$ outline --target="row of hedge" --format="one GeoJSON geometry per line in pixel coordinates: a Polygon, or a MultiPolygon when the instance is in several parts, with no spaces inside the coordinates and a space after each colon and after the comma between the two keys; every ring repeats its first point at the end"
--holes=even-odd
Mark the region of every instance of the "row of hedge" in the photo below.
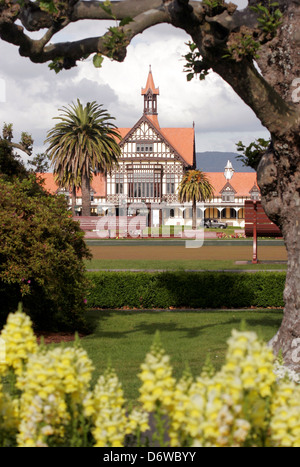
{"type": "Polygon", "coordinates": [[[286,276],[285,272],[232,273],[214,272],[164,272],[160,273],[144,272],[109,272],[104,271],[87,273],[91,284],[88,295],[88,306],[94,308],[112,309],[125,307],[136,308],[161,308],[178,307],[215,309],[224,307],[228,308],[261,307],[284,307],[283,294],[286,276]]]}

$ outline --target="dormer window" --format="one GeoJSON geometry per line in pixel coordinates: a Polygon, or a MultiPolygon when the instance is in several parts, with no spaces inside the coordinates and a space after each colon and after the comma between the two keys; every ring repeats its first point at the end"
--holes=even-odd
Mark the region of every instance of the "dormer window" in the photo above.
{"type": "Polygon", "coordinates": [[[222,202],[231,203],[235,202],[235,196],[236,192],[230,184],[229,181],[225,186],[221,192],[222,198],[222,202]]]}
{"type": "Polygon", "coordinates": [[[256,201],[260,200],[260,193],[259,189],[255,184],[252,189],[250,191],[250,195],[252,200],[256,201]]]}
{"type": "Polygon", "coordinates": [[[235,199],[234,192],[224,192],[226,193],[222,193],[222,202],[234,202],[235,199]]]}

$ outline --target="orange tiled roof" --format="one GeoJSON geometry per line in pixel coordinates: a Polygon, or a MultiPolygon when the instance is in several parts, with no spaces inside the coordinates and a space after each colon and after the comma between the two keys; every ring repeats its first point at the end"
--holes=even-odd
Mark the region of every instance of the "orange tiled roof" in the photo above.
{"type": "MultiPolygon", "coordinates": [[[[98,174],[93,177],[91,184],[91,189],[93,189],[95,197],[106,197],[106,178],[104,174],[98,174]]],[[[45,189],[51,194],[55,194],[59,188],[57,183],[55,181],[55,177],[53,173],[45,173],[37,175],[43,180],[42,184],[45,189]]],[[[77,196],[81,197],[81,188],[77,192],[77,196]]]]}
{"type": "MultiPolygon", "coordinates": [[[[257,176],[256,172],[246,173],[248,172],[235,172],[232,178],[228,182],[233,188],[236,192],[235,197],[249,197],[249,193],[255,184],[257,187],[257,176]]],[[[223,189],[227,182],[223,172],[213,172],[206,174],[210,182],[214,188],[215,197],[220,197],[222,189],[223,189]]]]}
{"type": "Polygon", "coordinates": [[[132,128],[117,128],[116,132],[117,131],[120,134],[121,138],[122,139],[118,142],[120,142],[124,139],[131,129],[132,128]]]}
{"type": "Polygon", "coordinates": [[[148,116],[147,114],[147,119],[151,121],[155,126],[156,127],[160,130],[160,127],[157,114],[151,115],[150,113],[148,116]]]}
{"type": "Polygon", "coordinates": [[[194,162],[194,128],[161,128],[160,131],[172,145],[181,156],[187,163],[188,165],[192,166],[194,162]]]}
{"type": "Polygon", "coordinates": [[[41,183],[45,190],[49,192],[51,194],[55,194],[58,189],[58,186],[56,182],[55,181],[54,174],[52,173],[40,173],[36,175],[38,176],[38,178],[42,180],[41,183]]]}

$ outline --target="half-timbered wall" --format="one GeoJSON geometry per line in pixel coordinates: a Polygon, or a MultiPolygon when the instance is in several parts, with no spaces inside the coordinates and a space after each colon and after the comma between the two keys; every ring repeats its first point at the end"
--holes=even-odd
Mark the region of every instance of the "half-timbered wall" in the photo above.
{"type": "Polygon", "coordinates": [[[118,204],[122,202],[131,203],[137,202],[154,203],[159,203],[163,201],[170,203],[178,200],[177,190],[184,171],[184,165],[172,147],[164,139],[157,130],[144,120],[139,123],[124,141],[121,147],[122,152],[118,168],[114,169],[107,177],[107,201],[113,203],[118,204]]]}

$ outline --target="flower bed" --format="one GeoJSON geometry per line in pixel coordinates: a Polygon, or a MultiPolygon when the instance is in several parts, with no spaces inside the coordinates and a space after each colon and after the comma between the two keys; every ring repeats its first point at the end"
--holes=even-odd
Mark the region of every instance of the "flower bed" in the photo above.
{"type": "Polygon", "coordinates": [[[227,234],[224,232],[217,232],[217,238],[222,239],[242,239],[246,238],[246,235],[243,233],[236,233],[236,232],[232,234],[227,234]]]}
{"type": "Polygon", "coordinates": [[[128,410],[121,384],[113,368],[109,367],[99,378],[94,388],[91,387],[93,365],[86,352],[77,340],[73,347],[47,348],[44,344],[38,345],[29,319],[20,308],[16,314],[10,314],[1,334],[2,352],[0,356],[0,445],[24,447],[105,447],[144,446],[149,445],[178,447],[273,446],[300,447],[300,385],[283,375],[277,377],[278,366],[269,347],[260,341],[255,333],[234,331],[229,339],[225,365],[216,373],[208,361],[195,379],[187,369],[178,382],[173,376],[171,363],[161,344],[158,333],[142,365],[139,377],[141,381],[140,396],[134,409],[128,410]],[[155,423],[150,431],[149,414],[151,414],[155,423]]]}

